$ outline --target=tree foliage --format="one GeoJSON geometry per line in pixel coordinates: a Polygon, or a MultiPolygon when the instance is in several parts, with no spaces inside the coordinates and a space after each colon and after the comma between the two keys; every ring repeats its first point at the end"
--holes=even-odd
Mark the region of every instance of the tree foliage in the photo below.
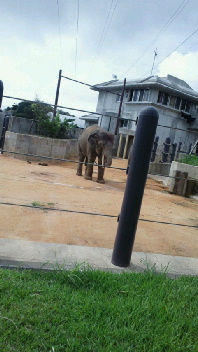
{"type": "Polygon", "coordinates": [[[64,115],[71,118],[74,115],[71,115],[67,112],[61,111],[63,110],[58,110],[57,115],[53,119],[53,109],[50,105],[46,104],[38,99],[34,103],[30,102],[21,102],[18,104],[14,104],[11,109],[12,109],[12,114],[17,117],[21,117],[34,120],[36,124],[36,134],[42,136],[53,138],[63,139],[72,137],[72,133],[77,126],[77,125],[72,122],[69,118],[65,118],[64,121],[61,121],[60,114],[64,115]]]}

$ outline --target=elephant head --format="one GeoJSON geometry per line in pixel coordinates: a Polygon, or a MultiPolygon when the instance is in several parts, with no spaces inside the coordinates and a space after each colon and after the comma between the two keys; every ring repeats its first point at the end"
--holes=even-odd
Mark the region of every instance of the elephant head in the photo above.
{"type": "Polygon", "coordinates": [[[88,141],[92,147],[95,151],[96,152],[96,156],[101,157],[103,156],[103,160],[102,165],[105,167],[111,166],[112,162],[112,151],[114,139],[114,135],[112,133],[99,129],[98,129],[89,134],[88,141]]]}

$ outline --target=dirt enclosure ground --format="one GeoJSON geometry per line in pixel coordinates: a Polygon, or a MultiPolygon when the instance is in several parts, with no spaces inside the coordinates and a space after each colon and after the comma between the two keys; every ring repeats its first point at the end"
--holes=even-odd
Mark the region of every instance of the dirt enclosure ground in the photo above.
{"type": "MultiPolygon", "coordinates": [[[[0,202],[21,205],[42,205],[43,207],[112,215],[117,216],[120,211],[124,193],[126,181],[125,171],[113,169],[106,169],[105,174],[106,184],[99,184],[95,182],[97,174],[97,168],[95,167],[93,181],[87,181],[82,177],[76,176],[76,163],[67,163],[55,165],[48,164],[48,166],[38,165],[38,162],[28,162],[0,155],[0,202]]],[[[117,219],[113,217],[105,217],[69,212],[56,211],[24,207],[13,205],[6,205],[0,204],[0,237],[4,238],[35,241],[61,243],[94,247],[113,248],[117,227],[117,219]]],[[[182,256],[198,257],[198,230],[195,228],[167,225],[149,222],[139,221],[135,241],[134,250],[148,252],[182,256]]],[[[140,218],[145,219],[192,225],[198,226],[198,201],[194,199],[189,199],[169,194],[167,187],[161,183],[148,178],[144,194],[140,218]]],[[[114,158],[112,166],[126,168],[126,160],[114,158]]]]}

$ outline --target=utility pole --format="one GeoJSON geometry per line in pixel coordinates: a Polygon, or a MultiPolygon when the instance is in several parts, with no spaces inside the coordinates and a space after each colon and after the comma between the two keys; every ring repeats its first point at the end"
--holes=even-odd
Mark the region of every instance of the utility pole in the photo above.
{"type": "Polygon", "coordinates": [[[124,94],[126,83],[126,79],[125,77],[124,82],[123,88],[122,90],[120,102],[119,109],[118,113],[116,126],[115,130],[114,135],[117,135],[118,134],[118,130],[120,121],[121,110],[123,101],[124,94]]]}
{"type": "Polygon", "coordinates": [[[57,86],[56,92],[55,103],[53,115],[53,119],[55,118],[56,114],[57,107],[58,103],[59,93],[61,78],[62,70],[59,70],[59,74],[57,86]]]}
{"type": "Polygon", "coordinates": [[[154,49],[154,56],[153,63],[151,71],[151,76],[153,71],[155,59],[157,55],[157,47],[155,51],[154,49]]]}

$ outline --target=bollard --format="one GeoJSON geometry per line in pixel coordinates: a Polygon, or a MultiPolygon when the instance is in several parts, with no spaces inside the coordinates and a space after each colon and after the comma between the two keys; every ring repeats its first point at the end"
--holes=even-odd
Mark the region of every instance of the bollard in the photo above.
{"type": "Polygon", "coordinates": [[[3,83],[0,79],[0,109],[1,107],[3,96],[3,83]]]}
{"type": "Polygon", "coordinates": [[[155,160],[156,155],[157,151],[157,150],[159,138],[158,135],[155,139],[153,146],[153,148],[151,156],[151,160],[149,161],[154,162],[155,160]]]}
{"type": "Polygon", "coordinates": [[[133,146],[126,187],[119,220],[112,258],[112,263],[117,266],[126,267],[130,265],[131,256],[132,252],[141,205],[150,162],[151,154],[159,116],[157,110],[152,107],[148,107],[141,110],[139,118],[133,146]]]}
{"type": "Polygon", "coordinates": [[[170,160],[171,164],[173,160],[174,162],[175,156],[177,145],[177,143],[173,143],[172,146],[172,150],[170,154],[170,160]]]}
{"type": "Polygon", "coordinates": [[[164,143],[164,149],[162,155],[162,162],[167,163],[168,161],[169,152],[171,144],[171,141],[169,137],[167,137],[164,143]]]}

